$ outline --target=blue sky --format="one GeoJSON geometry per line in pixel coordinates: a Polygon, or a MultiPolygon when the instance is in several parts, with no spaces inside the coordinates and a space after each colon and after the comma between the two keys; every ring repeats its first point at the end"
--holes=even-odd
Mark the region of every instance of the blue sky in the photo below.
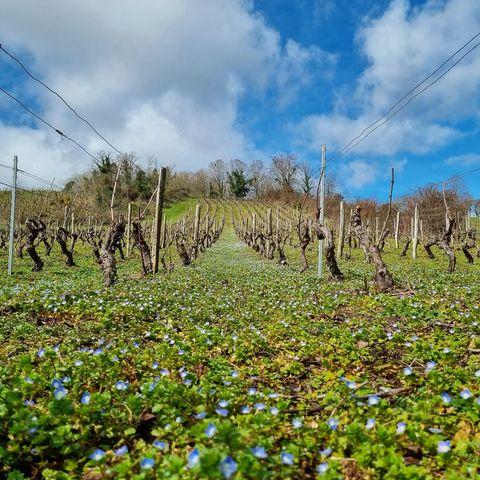
{"type": "MultiPolygon", "coordinates": [[[[480,48],[472,52],[449,74],[351,152],[330,163],[337,151],[459,47],[480,30],[480,3],[469,0],[366,0],[359,3],[345,0],[206,0],[200,3],[189,0],[138,1],[134,6],[125,0],[98,2],[87,0],[69,8],[59,0],[48,0],[43,4],[30,0],[20,9],[14,0],[6,0],[0,20],[3,45],[20,56],[42,79],[60,91],[122,150],[138,152],[140,161],[174,165],[177,169],[203,169],[215,158],[263,159],[267,163],[272,154],[282,151],[295,152],[314,169],[318,168],[321,143],[327,144],[329,170],[335,174],[340,190],[349,197],[367,196],[382,199],[386,194],[390,166],[397,167],[396,194],[402,194],[420,185],[480,167],[480,145],[477,120],[480,107],[480,48]],[[56,21],[47,13],[56,10],[56,21]]],[[[42,176],[62,181],[89,167],[91,159],[41,126],[9,100],[0,95],[0,163],[7,163],[15,152],[24,168],[42,176]]],[[[32,82],[5,56],[0,54],[0,84],[95,153],[108,148],[53,97],[32,82]]],[[[480,171],[463,179],[472,194],[480,198],[480,171]]],[[[0,181],[8,180],[8,172],[0,172],[0,181]]]]}

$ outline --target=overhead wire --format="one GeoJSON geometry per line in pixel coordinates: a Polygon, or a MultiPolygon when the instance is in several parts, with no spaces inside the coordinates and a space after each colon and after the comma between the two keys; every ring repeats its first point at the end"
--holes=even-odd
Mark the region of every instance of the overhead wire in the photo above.
{"type": "Polygon", "coordinates": [[[340,150],[334,158],[338,158],[342,153],[346,149],[355,141],[361,137],[362,137],[365,132],[382,120],[392,112],[396,107],[419,87],[441,70],[445,65],[459,53],[463,50],[473,41],[480,36],[480,31],[472,37],[463,45],[453,53],[438,67],[431,73],[420,82],[418,83],[405,94],[394,104],[390,108],[387,112],[386,112],[374,122],[369,125],[358,135],[352,139],[340,150]]]}
{"type": "Polygon", "coordinates": [[[28,76],[38,83],[44,87],[50,92],[61,100],[73,114],[87,125],[88,125],[91,130],[121,156],[125,156],[125,154],[121,151],[114,145],[102,134],[98,130],[92,123],[83,116],[79,114],[77,110],[71,106],[71,105],[61,94],[54,90],[41,80],[30,72],[30,71],[19,58],[14,55],[5,49],[1,43],[0,45],[0,50],[2,51],[17,63],[18,63],[28,76]]]}

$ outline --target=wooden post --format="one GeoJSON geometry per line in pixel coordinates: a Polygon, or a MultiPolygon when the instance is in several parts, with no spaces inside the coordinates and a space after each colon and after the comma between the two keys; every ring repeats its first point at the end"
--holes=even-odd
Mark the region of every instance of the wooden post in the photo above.
{"type": "Polygon", "coordinates": [[[343,256],[344,234],[345,221],[344,218],[344,204],[343,199],[340,203],[339,223],[339,227],[338,248],[338,253],[341,258],[343,256]]]}
{"type": "MultiPolygon", "coordinates": [[[[324,223],[324,214],[325,192],[325,182],[326,160],[326,145],[322,143],[322,159],[320,187],[320,213],[319,222],[322,226],[324,223]]],[[[324,241],[320,238],[318,246],[318,277],[322,277],[323,263],[323,247],[324,241]]]]}
{"type": "Polygon", "coordinates": [[[158,186],[156,196],[155,218],[154,223],[154,233],[153,256],[153,273],[158,275],[159,260],[160,240],[161,226],[163,215],[163,208],[164,196],[166,181],[167,169],[164,167],[162,167],[159,174],[158,182],[158,186]]]}
{"type": "Polygon", "coordinates": [[[18,161],[18,157],[14,155],[12,180],[11,201],[10,227],[9,238],[8,270],[8,275],[12,275],[13,262],[14,250],[14,230],[16,211],[16,199],[17,181],[18,161]]]}
{"type": "Polygon", "coordinates": [[[163,214],[162,226],[161,233],[161,249],[164,249],[166,245],[166,235],[167,231],[166,220],[166,216],[167,215],[163,214]]]}
{"type": "Polygon", "coordinates": [[[396,216],[395,233],[395,246],[397,250],[399,247],[399,230],[400,216],[400,212],[398,211],[396,216]]]}
{"type": "Polygon", "coordinates": [[[72,212],[71,217],[71,226],[70,230],[73,235],[75,232],[75,216],[74,212],[72,212]]]}
{"type": "Polygon", "coordinates": [[[65,206],[64,209],[64,215],[63,228],[66,229],[67,227],[68,208],[68,206],[65,206]]]}
{"type": "Polygon", "coordinates": [[[256,214],[255,211],[252,215],[252,229],[253,235],[255,238],[256,234],[256,214]]]}
{"type": "Polygon", "coordinates": [[[130,249],[131,226],[131,221],[132,205],[129,201],[127,211],[127,216],[126,237],[126,255],[127,259],[129,257],[130,249]]]}
{"type": "Polygon", "coordinates": [[[414,224],[413,236],[412,257],[415,260],[417,256],[418,233],[419,222],[418,209],[418,205],[415,205],[414,217],[414,221],[413,226],[414,224]]]}
{"type": "Polygon", "coordinates": [[[379,218],[377,217],[375,217],[375,234],[374,232],[375,237],[374,238],[375,244],[377,244],[379,237],[379,218]]]}
{"type": "Polygon", "coordinates": [[[195,210],[194,225],[193,240],[194,246],[195,258],[197,257],[198,253],[198,242],[199,236],[200,222],[201,206],[200,204],[196,204],[195,210]]]}

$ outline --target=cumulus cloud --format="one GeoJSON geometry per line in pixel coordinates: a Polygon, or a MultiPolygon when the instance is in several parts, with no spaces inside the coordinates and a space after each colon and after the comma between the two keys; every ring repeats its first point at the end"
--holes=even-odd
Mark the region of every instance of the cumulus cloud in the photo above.
{"type": "Polygon", "coordinates": [[[467,154],[449,157],[443,162],[447,165],[459,165],[463,166],[480,165],[480,154],[471,153],[467,154]]]}
{"type": "MultiPolygon", "coordinates": [[[[51,87],[60,92],[122,150],[134,150],[142,156],[154,153],[160,162],[190,169],[206,166],[213,158],[234,156],[243,158],[259,154],[239,128],[237,115],[239,103],[245,95],[262,95],[274,89],[280,105],[285,106],[295,98],[299,90],[310,82],[309,69],[320,62],[331,62],[332,58],[317,47],[306,48],[292,40],[284,39],[253,10],[253,2],[244,0],[143,0],[133,2],[126,0],[86,0],[78,2],[23,0],[21,7],[16,0],[3,0],[0,21],[3,45],[28,56],[29,64],[51,87]]],[[[35,158],[28,158],[29,168],[35,161],[46,173],[65,176],[64,166],[74,163],[86,166],[90,161],[72,147],[58,147],[58,139],[34,128],[18,128],[8,132],[9,137],[18,133],[18,138],[10,140],[19,156],[27,157],[21,141],[30,132],[28,144],[39,140],[35,158]],[[52,157],[60,165],[58,169],[51,170],[52,157]]],[[[29,91],[43,115],[94,152],[106,147],[56,99],[36,85],[24,82],[15,88],[29,91]]],[[[0,155],[10,155],[10,148],[0,143],[0,155]]]]}
{"type": "MultiPolygon", "coordinates": [[[[335,149],[340,148],[372,122],[385,113],[393,103],[446,59],[449,54],[464,44],[465,40],[477,32],[480,21],[480,3],[467,0],[427,1],[423,6],[412,7],[408,0],[394,0],[383,14],[377,18],[365,19],[357,35],[357,44],[368,64],[356,82],[355,88],[349,102],[338,101],[330,114],[313,115],[303,120],[298,130],[303,142],[311,148],[318,150],[321,143],[327,142],[335,149]]],[[[439,82],[422,95],[418,97],[396,117],[375,132],[354,150],[362,154],[395,154],[399,152],[408,152],[420,154],[435,151],[463,134],[457,126],[461,121],[477,116],[480,109],[480,56],[472,54],[461,62],[439,82]]]]}

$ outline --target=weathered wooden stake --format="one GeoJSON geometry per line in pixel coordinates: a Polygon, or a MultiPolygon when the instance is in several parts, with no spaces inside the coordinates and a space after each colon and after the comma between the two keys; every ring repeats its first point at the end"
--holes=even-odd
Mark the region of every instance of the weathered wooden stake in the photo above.
{"type": "Polygon", "coordinates": [[[127,211],[127,216],[126,237],[126,256],[128,259],[130,252],[130,247],[131,227],[131,219],[132,209],[132,205],[129,201],[127,211]]]}
{"type": "Polygon", "coordinates": [[[158,182],[158,186],[156,196],[155,216],[154,227],[153,261],[153,273],[158,275],[160,242],[161,226],[163,215],[163,208],[165,187],[166,183],[167,169],[164,167],[162,167],[159,174],[158,182]]]}
{"type": "Polygon", "coordinates": [[[344,234],[345,221],[344,218],[344,203],[342,200],[340,203],[339,225],[339,229],[338,248],[338,253],[340,258],[343,257],[344,234]]]}
{"type": "Polygon", "coordinates": [[[419,222],[418,205],[415,205],[414,217],[413,230],[413,240],[412,253],[412,257],[415,261],[417,257],[417,255],[418,235],[419,229],[419,222]]]}

